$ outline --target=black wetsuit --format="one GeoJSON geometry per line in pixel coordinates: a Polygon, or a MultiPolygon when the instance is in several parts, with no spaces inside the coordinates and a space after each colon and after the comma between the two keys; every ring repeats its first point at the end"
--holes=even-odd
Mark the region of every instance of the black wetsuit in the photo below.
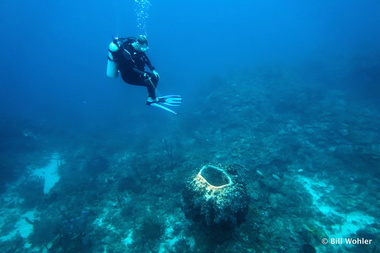
{"type": "Polygon", "coordinates": [[[145,71],[145,64],[151,71],[155,70],[145,52],[137,52],[131,44],[136,41],[128,37],[128,39],[125,39],[116,41],[119,47],[117,51],[112,53],[114,60],[118,63],[118,67],[123,81],[129,84],[143,86],[147,87],[149,96],[153,99],[157,98],[156,97],[155,90],[158,84],[158,78],[154,74],[145,71]],[[146,74],[146,76],[143,75],[146,74]]]}

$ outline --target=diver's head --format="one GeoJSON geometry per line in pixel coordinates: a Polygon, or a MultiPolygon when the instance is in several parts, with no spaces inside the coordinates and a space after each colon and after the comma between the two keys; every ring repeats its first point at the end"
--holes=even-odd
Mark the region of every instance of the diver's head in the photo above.
{"type": "Polygon", "coordinates": [[[149,47],[148,48],[148,43],[147,39],[145,35],[140,35],[138,36],[136,41],[132,43],[132,45],[136,51],[141,52],[145,52],[149,47]]]}

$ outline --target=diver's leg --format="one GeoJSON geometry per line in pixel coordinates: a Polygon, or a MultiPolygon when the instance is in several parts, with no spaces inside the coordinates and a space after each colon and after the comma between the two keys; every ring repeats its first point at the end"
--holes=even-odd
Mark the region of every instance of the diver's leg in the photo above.
{"type": "Polygon", "coordinates": [[[156,91],[155,93],[158,83],[158,79],[154,76],[150,78],[144,80],[145,86],[147,87],[148,93],[148,99],[149,101],[149,97],[153,102],[157,97],[156,96],[156,91]]]}

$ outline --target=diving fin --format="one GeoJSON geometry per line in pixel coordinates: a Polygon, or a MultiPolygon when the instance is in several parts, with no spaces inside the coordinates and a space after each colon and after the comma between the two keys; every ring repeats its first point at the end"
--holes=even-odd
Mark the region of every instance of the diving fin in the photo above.
{"type": "Polygon", "coordinates": [[[182,99],[180,95],[165,95],[167,96],[158,97],[158,102],[156,103],[164,104],[170,106],[180,106],[182,102],[182,99]]]}
{"type": "Polygon", "coordinates": [[[178,114],[176,112],[162,105],[175,106],[180,106],[182,102],[182,99],[180,95],[165,95],[167,96],[157,97],[157,101],[149,103],[147,104],[150,105],[155,106],[172,113],[174,114],[178,114]]]}
{"type": "Polygon", "coordinates": [[[151,105],[162,109],[177,115],[177,112],[174,111],[158,103],[151,103],[153,104],[149,104],[151,105]]]}

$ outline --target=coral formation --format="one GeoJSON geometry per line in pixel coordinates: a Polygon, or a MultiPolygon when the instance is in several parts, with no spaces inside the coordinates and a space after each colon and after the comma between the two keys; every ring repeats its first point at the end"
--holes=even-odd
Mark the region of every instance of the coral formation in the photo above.
{"type": "Polygon", "coordinates": [[[237,172],[236,168],[229,166],[225,168],[221,168],[217,166],[209,165],[204,165],[199,171],[191,180],[183,191],[183,209],[187,218],[192,220],[201,222],[212,232],[217,233],[222,230],[224,235],[242,223],[248,210],[249,203],[249,199],[244,182],[237,172]]]}
{"type": "MultiPolygon", "coordinates": [[[[378,205],[380,197],[379,109],[371,105],[351,98],[347,92],[291,78],[287,73],[270,68],[270,71],[243,71],[205,86],[198,92],[209,96],[195,96],[192,104],[171,127],[149,117],[149,124],[141,125],[140,112],[128,116],[129,129],[112,121],[112,131],[94,130],[97,135],[81,135],[73,128],[77,141],[45,131],[49,127],[48,123],[39,131],[37,144],[49,146],[33,151],[9,144],[18,142],[18,135],[0,135],[5,140],[0,145],[1,168],[0,188],[2,199],[0,223],[0,252],[22,253],[27,252],[105,252],[109,253],[126,252],[136,253],[147,252],[220,252],[303,252],[375,252],[379,247],[380,231],[378,205]],[[44,194],[44,181],[32,173],[48,164],[54,154],[58,154],[66,162],[58,165],[60,179],[48,194],[44,194]],[[321,245],[321,238],[345,238],[349,237],[373,240],[370,245],[321,245]],[[234,164],[229,166],[198,166],[198,164],[234,164]],[[194,168],[198,168],[190,180],[185,180],[194,168]],[[7,188],[1,186],[6,181],[7,188]]],[[[9,122],[0,119],[0,130],[9,122]]]]}

